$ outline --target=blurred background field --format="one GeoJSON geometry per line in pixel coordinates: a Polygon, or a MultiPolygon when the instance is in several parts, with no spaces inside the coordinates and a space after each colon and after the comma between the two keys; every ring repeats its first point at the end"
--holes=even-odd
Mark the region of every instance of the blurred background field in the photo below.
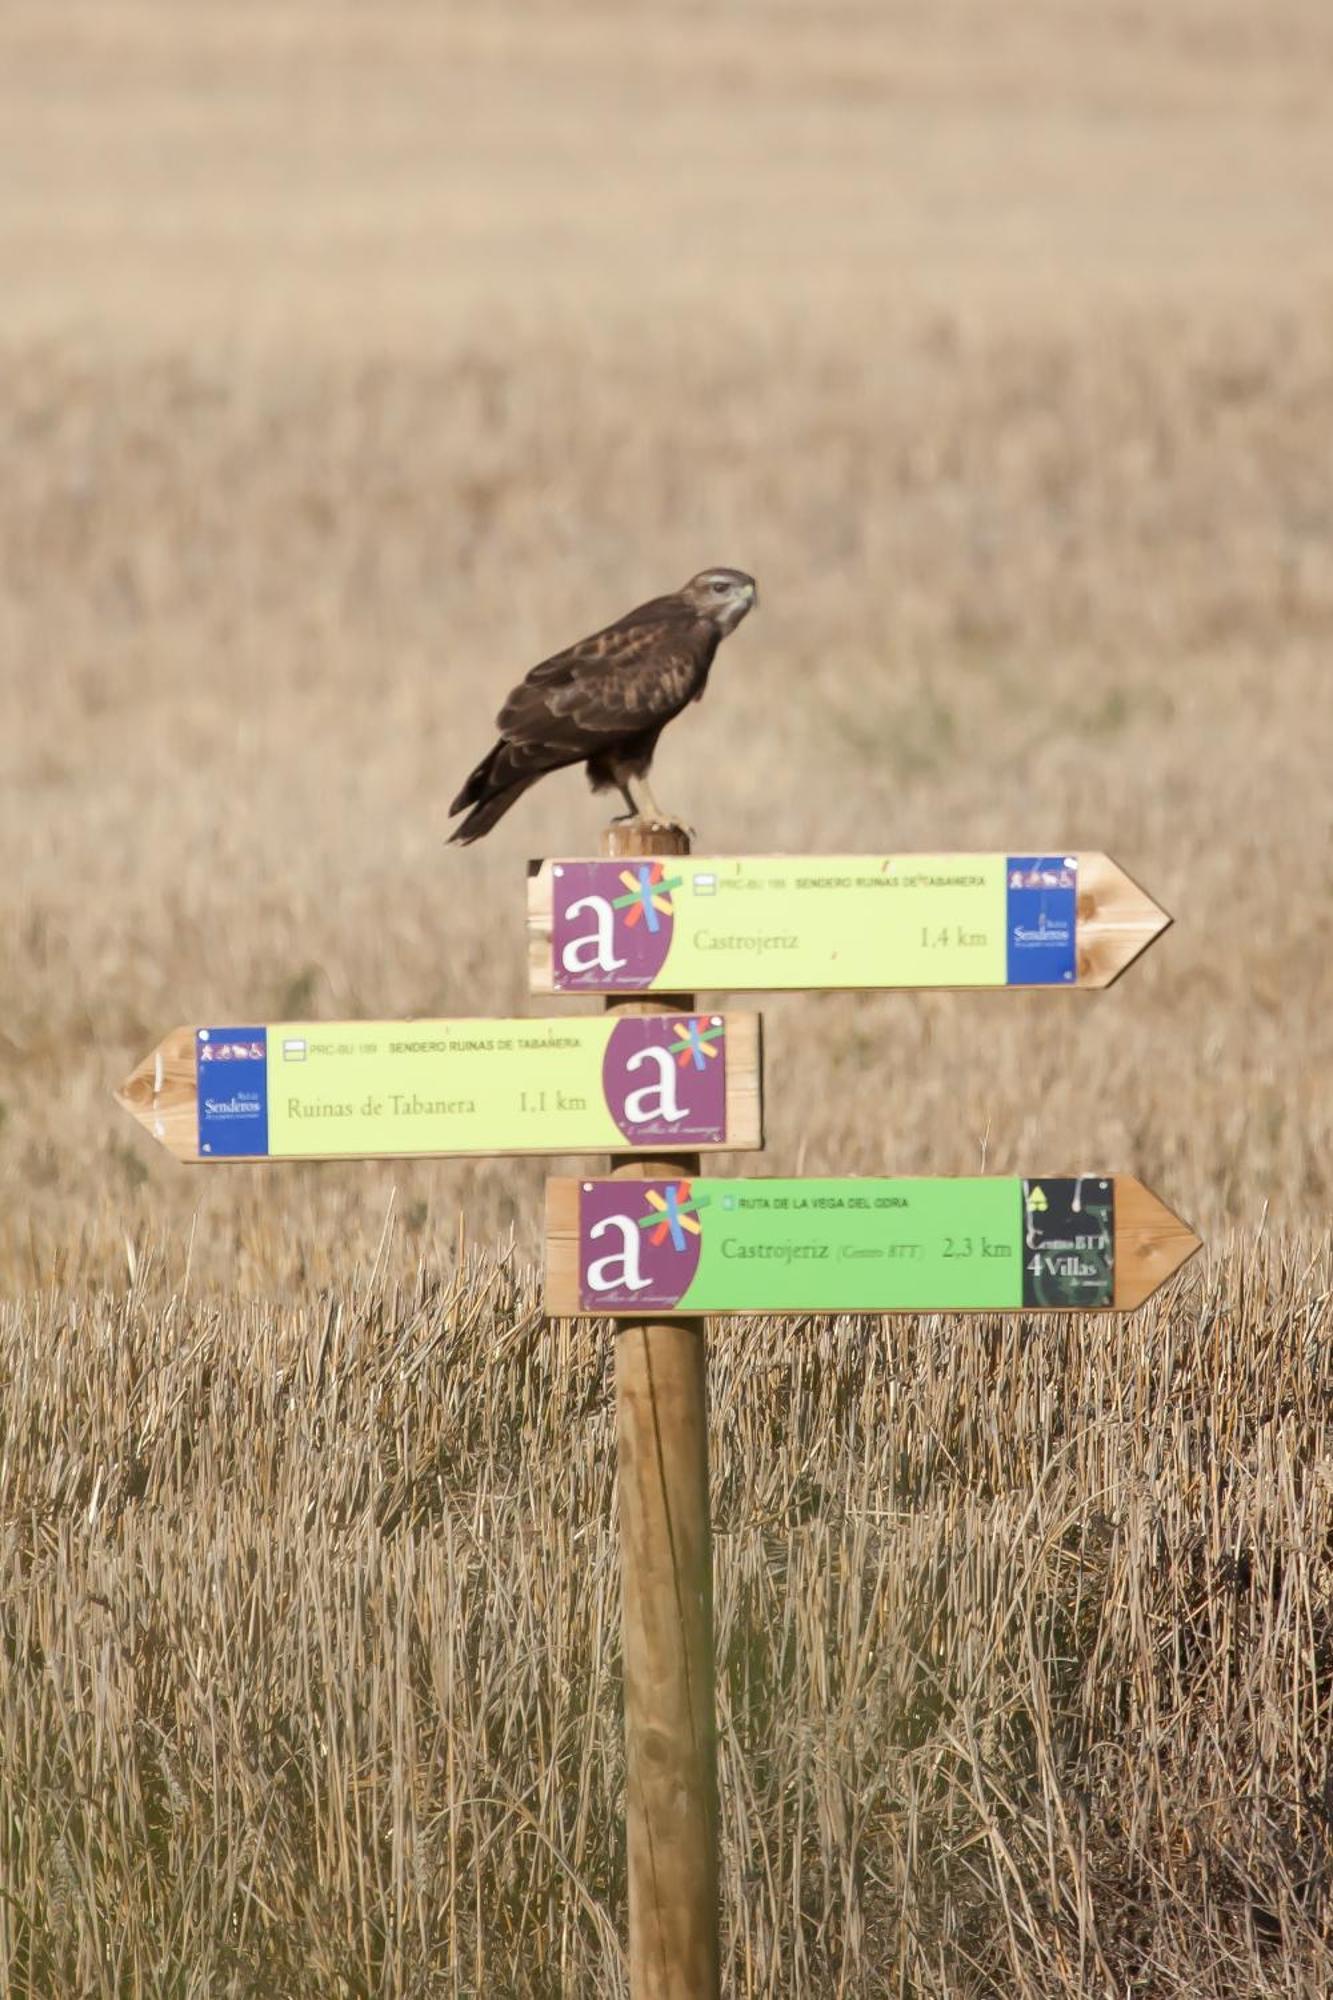
{"type": "MultiPolygon", "coordinates": [[[[208,1627],[205,1669],[169,1634],[62,1804],[55,1660],[105,1656],[90,1594],[191,1602],[223,1563],[286,1535],[291,1577],[345,1549],[367,1618],[389,1602],[371,1377],[348,1450],[364,1457],[339,1522],[303,1530],[343,1408],[290,1451],[262,1385],[306,1352],[335,1307],[451,1407],[464,1382],[546,1407],[565,1353],[537,1330],[531,1289],[544,1162],[180,1170],[131,1127],[110,1089],[167,1028],[182,1022],[524,1009],[523,861],[593,850],[603,810],[574,774],[549,780],[480,849],[448,851],[446,808],[504,693],[532,660],[710,562],[754,571],[762,607],[721,655],[706,701],[671,729],[659,794],[717,851],[1105,847],[1176,915],[1175,929],[1104,997],[776,997],[765,1009],[772,1172],[1138,1172],[1210,1239],[1206,1261],[1139,1326],[1136,1365],[1155,1392],[1171,1384],[1173,1341],[1196,1355],[1183,1444],[1117,1415],[1097,1455],[1073,1436],[1112,1423],[1063,1366],[1066,1343],[1105,1335],[1033,1332],[1035,1373],[993,1415],[995,1508],[975,1523],[966,1450],[925,1489],[906,1387],[943,1344],[984,1412],[994,1323],[721,1330],[719,1423],[730,1394],[755,1400],[746,1482],[763,1487],[775,1403],[811,1345],[830,1358],[803,1466],[811,1500],[751,1523],[836,1663],[850,1643],[792,1551],[812,1520],[886,1605],[906,1603],[918,1539],[947,1522],[965,1593],[975,1550],[1043,1522],[1027,1583],[1028,1706],[993,1780],[1025,1831],[1010,1857],[979,1816],[931,1850],[930,1894],[837,1828],[815,1775],[859,1786],[819,1668],[794,1668],[771,1604],[751,1606],[750,1641],[797,1719],[785,1764],[756,1705],[755,1794],[725,1863],[736,1992],[1177,1991],[1163,1970],[1197,1951],[1198,1991],[1321,1991],[1326,1775],[1305,1754],[1329,1730],[1322,1458],[1333,1139],[1333,18],[1316,0],[818,8],[0,1],[0,1534],[22,1608],[6,1628],[12,1701],[0,1725],[0,1981],[38,1991],[271,1991],[318,1933],[343,1942],[284,1991],[599,1991],[619,1924],[614,1544],[600,1484],[586,1587],[604,1593],[596,1642],[487,1628],[499,1734],[487,1753],[526,1803],[430,1862],[348,1818],[331,1897],[242,1916],[142,1887],[176,1853],[120,1755],[151,1727],[181,1752],[193,1673],[215,1690],[220,1713],[249,1686],[233,1630],[208,1627]],[[1174,1706],[1183,1752],[1108,1860],[1023,1845],[1057,1800],[1128,1784],[1180,1636],[1258,1536],[1282,1577],[1246,1614],[1235,1677],[1174,1706]],[[534,1853],[566,1852],[552,1789],[568,1740],[530,1733],[523,1675],[582,1675],[605,1791],[588,1808],[594,1859],[530,1893],[579,1903],[565,1962],[532,1943],[565,1918],[526,1899],[534,1853]],[[1164,1563],[1166,1606],[1120,1656],[1095,1624],[1063,1623],[1072,1570],[1044,1564],[1074,1534],[1081,1582],[1118,1633],[1127,1555],[1164,1563]],[[1260,1687],[1280,1749],[1258,1789],[1236,1764],[1235,1705],[1260,1687]],[[131,1922],[87,1800],[107,1785],[142,1892],[131,1922]],[[283,1454],[284,1504],[226,1498],[249,1452],[283,1454]],[[1228,1745],[1242,1835],[1219,1828],[1203,1744],[1228,1745]],[[136,1419],[116,1370],[180,1381],[182,1401],[136,1419]],[[447,1928],[412,1957],[403,1930],[404,1870],[447,1928]],[[153,1953],[189,1939],[195,1985],[153,1985],[153,1953]],[[742,1945],[738,1911],[764,1875],[767,1941],[742,1945]],[[544,1387],[510,1383],[510,1342],[538,1341],[544,1387]],[[192,1412],[192,1445],[155,1457],[170,1408],[192,1412]],[[492,1273],[441,1345],[462,1272],[492,1273]],[[1089,1746],[1118,1727],[1126,1763],[1110,1781],[1089,1746]],[[53,1854],[66,1854],[68,1908],[49,1908],[53,1854]]],[[[552,1521],[550,1437],[539,1423],[489,1432],[449,1475],[448,1425],[429,1433],[433,1492],[394,1542],[394,1561],[440,1562],[455,1510],[480,1522],[479,1492],[521,1540],[552,1521]]],[[[448,1811],[472,1781],[437,1707],[420,1793],[448,1811]]],[[[322,1753],[310,1713],[252,1767],[309,1784],[322,1753]]],[[[388,1677],[418,1656],[349,1638],[338,1672],[388,1677]]],[[[903,1661],[884,1635],[855,1656],[897,1702],[903,1661]]],[[[522,1557],[500,1539],[480,1590],[526,1590],[522,1557]]],[[[376,1736],[363,1781],[389,1786],[407,1737],[376,1736]]],[[[891,1793],[905,1771],[889,1724],[871,1744],[891,1793]]],[[[975,1713],[1010,1699],[972,1662],[975,1713]]],[[[605,1355],[580,1349],[591,1409],[605,1355]]]]}

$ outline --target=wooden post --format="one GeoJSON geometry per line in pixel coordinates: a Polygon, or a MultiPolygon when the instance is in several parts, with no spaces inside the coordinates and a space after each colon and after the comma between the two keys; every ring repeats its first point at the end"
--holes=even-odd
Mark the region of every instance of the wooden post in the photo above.
{"type": "MultiPolygon", "coordinates": [[[[630,1993],[633,2000],[718,2000],[718,1821],[705,1333],[702,1319],[625,1323],[615,1331],[615,1359],[626,1751],[630,1993]]],[[[691,851],[684,829],[631,819],[606,828],[601,847],[605,857],[682,856],[691,851]]],[[[616,1178],[690,1177],[699,1171],[697,1155],[613,1162],[616,1178]]],[[[695,1008],[690,996],[608,999],[608,1007],[637,1012],[695,1008]]]]}

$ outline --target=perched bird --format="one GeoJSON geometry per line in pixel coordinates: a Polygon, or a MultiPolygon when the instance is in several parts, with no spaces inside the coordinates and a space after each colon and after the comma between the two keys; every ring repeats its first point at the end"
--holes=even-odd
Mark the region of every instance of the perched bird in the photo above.
{"type": "Polygon", "coordinates": [[[739,570],[718,567],[697,574],[677,592],[647,601],[604,629],[535,666],[508,697],[496,721],[501,738],[473,770],[449,809],[452,815],[471,808],[451,839],[465,845],[485,835],[536,779],[554,770],[583,761],[593,791],[618,788],[632,818],[640,812],[629,781],[639,779],[641,796],[651,816],[667,824],[678,824],[662,814],[646,780],[660,730],[691,701],[701,698],[718,645],[758,600],[754,579],[739,570]]]}

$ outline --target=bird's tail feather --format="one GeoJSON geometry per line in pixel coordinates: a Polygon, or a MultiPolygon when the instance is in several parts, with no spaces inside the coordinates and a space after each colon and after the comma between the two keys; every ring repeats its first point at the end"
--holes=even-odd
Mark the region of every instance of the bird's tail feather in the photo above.
{"type": "MultiPolygon", "coordinates": [[[[503,740],[494,745],[474,768],[448,809],[451,816],[482,801],[491,789],[497,763],[506,747],[503,740]]],[[[499,788],[503,790],[505,783],[502,777],[499,782],[499,788]]]]}
{"type": "Polygon", "coordinates": [[[476,766],[449,808],[451,815],[472,807],[467,817],[452,833],[451,842],[468,845],[488,832],[529,787],[540,773],[517,777],[504,768],[503,758],[508,746],[501,740],[476,766]]]}
{"type": "Polygon", "coordinates": [[[451,843],[470,844],[488,832],[535,780],[530,778],[518,782],[504,790],[496,793],[478,803],[451,835],[451,843]]]}

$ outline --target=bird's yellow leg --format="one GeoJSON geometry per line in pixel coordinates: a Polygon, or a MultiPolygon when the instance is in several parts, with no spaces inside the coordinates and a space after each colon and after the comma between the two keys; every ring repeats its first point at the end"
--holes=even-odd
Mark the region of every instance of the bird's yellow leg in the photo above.
{"type": "Polygon", "coordinates": [[[660,825],[682,831],[692,839],[694,835],[694,829],[678,818],[663,811],[654,796],[646,775],[638,780],[641,799],[639,810],[640,817],[644,817],[643,802],[647,807],[647,816],[660,825]]]}

